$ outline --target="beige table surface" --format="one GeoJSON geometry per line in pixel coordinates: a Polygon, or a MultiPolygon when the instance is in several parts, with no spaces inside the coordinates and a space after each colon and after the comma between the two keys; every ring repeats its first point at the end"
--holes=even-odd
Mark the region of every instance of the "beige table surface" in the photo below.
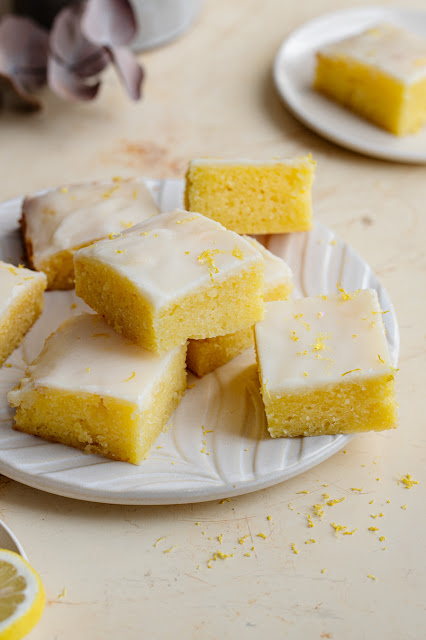
{"type": "MultiPolygon", "coordinates": [[[[301,638],[418,640],[425,637],[425,508],[426,456],[425,418],[421,410],[425,379],[425,294],[426,168],[377,161],[340,149],[307,130],[287,113],[276,94],[271,78],[271,64],[282,39],[293,29],[318,14],[358,4],[335,0],[296,2],[280,0],[207,0],[196,26],[180,40],[140,56],[147,73],[143,102],[130,104],[113,74],[108,75],[98,101],[90,105],[72,105],[47,96],[45,110],[33,116],[0,115],[0,198],[5,199],[46,186],[116,174],[182,178],[189,158],[200,155],[291,155],[311,151],[318,162],[314,194],[315,217],[352,245],[375,270],[397,309],[401,333],[401,351],[398,376],[399,430],[355,437],[346,449],[312,470],[274,487],[228,501],[176,506],[134,507],[93,504],[57,497],[0,477],[0,517],[15,531],[46,586],[48,603],[41,622],[29,636],[33,640],[176,638],[208,640],[230,638],[301,638]],[[306,515],[325,493],[344,502],[326,508],[324,519],[309,529],[306,515]],[[222,551],[235,556],[206,565],[219,544],[218,535],[223,534],[222,551]],[[419,483],[408,490],[398,482],[399,474],[410,473],[419,483]],[[337,522],[357,531],[352,535],[336,535],[330,523],[337,522]],[[243,546],[237,540],[248,534],[243,546]],[[167,538],[155,548],[157,538],[167,538]]],[[[420,0],[410,4],[420,9],[425,4],[420,0]]]]}

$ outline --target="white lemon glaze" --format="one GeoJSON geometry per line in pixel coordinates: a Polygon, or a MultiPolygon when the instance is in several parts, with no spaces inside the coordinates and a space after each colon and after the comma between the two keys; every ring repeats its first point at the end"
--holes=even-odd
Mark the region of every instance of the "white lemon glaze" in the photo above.
{"type": "Polygon", "coordinates": [[[51,190],[41,195],[26,198],[23,205],[26,224],[26,237],[32,242],[34,266],[39,267],[44,260],[60,251],[79,247],[84,244],[104,238],[115,232],[119,232],[160,212],[143,180],[117,180],[99,183],[78,184],[51,190]]]}
{"type": "Polygon", "coordinates": [[[264,261],[258,250],[239,235],[226,229],[221,224],[199,214],[182,210],[176,210],[171,212],[160,214],[130,229],[119,236],[99,242],[76,252],[75,257],[76,262],[80,257],[97,260],[112,267],[123,277],[131,281],[156,309],[199,289],[222,281],[232,275],[238,274],[255,265],[260,265],[263,272],[264,261]]]}
{"type": "Polygon", "coordinates": [[[293,275],[291,270],[287,263],[270,251],[254,238],[244,235],[243,237],[255,248],[260,252],[264,260],[264,272],[265,290],[285,282],[290,286],[292,281],[293,275]]]}
{"type": "Polygon", "coordinates": [[[349,294],[343,293],[293,300],[265,303],[265,318],[255,325],[256,345],[263,384],[269,393],[279,395],[292,391],[299,391],[328,384],[335,384],[393,372],[392,366],[378,299],[375,290],[362,290],[349,294]]]}
{"type": "Polygon", "coordinates": [[[35,279],[47,282],[45,274],[36,272],[22,267],[16,267],[13,265],[0,261],[0,314],[4,313],[14,299],[32,287],[35,279]]]}
{"type": "Polygon", "coordinates": [[[361,33],[344,39],[321,48],[318,52],[327,57],[346,57],[367,65],[373,66],[407,84],[416,82],[426,76],[426,40],[404,29],[391,24],[383,23],[372,27],[361,33]]]}
{"type": "Polygon", "coordinates": [[[73,393],[87,393],[114,398],[135,404],[142,410],[150,396],[156,381],[168,367],[175,357],[178,350],[186,349],[186,344],[160,356],[130,342],[114,331],[100,316],[85,313],[66,320],[46,341],[40,354],[27,369],[19,389],[11,391],[8,395],[8,401],[16,407],[25,393],[34,389],[45,387],[73,393]]]}

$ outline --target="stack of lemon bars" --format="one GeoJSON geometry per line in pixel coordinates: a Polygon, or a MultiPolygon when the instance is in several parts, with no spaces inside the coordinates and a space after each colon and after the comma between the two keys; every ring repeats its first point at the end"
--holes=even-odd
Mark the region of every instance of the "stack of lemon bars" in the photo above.
{"type": "Polygon", "coordinates": [[[67,319],[49,338],[8,399],[16,410],[15,429],[117,460],[138,464],[146,457],[185,393],[187,368],[201,377],[224,365],[255,342],[261,390],[271,437],[309,436],[388,429],[396,426],[394,376],[376,291],[337,292],[312,298],[288,300],[293,287],[290,267],[248,234],[275,234],[310,231],[312,224],[311,189],[315,166],[310,156],[290,160],[276,159],[262,163],[246,160],[192,160],[186,176],[185,208],[160,214],[143,181],[115,179],[111,182],[64,187],[24,199],[21,226],[30,266],[47,274],[4,265],[0,272],[6,287],[16,286],[3,313],[1,341],[11,344],[7,327],[21,328],[12,350],[40,313],[44,289],[72,288],[75,280],[75,291],[93,311],[67,319]],[[24,307],[18,294],[26,296],[24,307]]]}

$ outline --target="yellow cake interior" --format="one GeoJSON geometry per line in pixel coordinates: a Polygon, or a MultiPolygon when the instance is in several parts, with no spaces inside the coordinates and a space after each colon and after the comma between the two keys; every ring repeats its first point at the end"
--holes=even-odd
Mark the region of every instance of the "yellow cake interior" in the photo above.
{"type": "Polygon", "coordinates": [[[76,276],[76,292],[85,302],[106,319],[115,330],[134,342],[152,351],[163,353],[185,342],[188,337],[197,339],[230,333],[241,328],[249,327],[255,322],[263,317],[263,265],[258,263],[237,274],[231,275],[222,281],[215,281],[209,286],[200,287],[194,294],[181,297],[157,313],[132,282],[119,275],[115,269],[99,261],[80,256],[75,262],[76,276]]]}
{"type": "Polygon", "coordinates": [[[286,437],[332,435],[340,433],[366,432],[371,430],[380,431],[397,427],[397,407],[394,391],[394,375],[389,374],[352,382],[331,384],[316,388],[308,388],[304,391],[276,396],[269,395],[266,381],[263,386],[262,391],[269,431],[272,437],[286,437]]]}
{"type": "Polygon", "coordinates": [[[31,281],[31,286],[22,287],[22,292],[14,298],[12,302],[0,317],[0,367],[20,343],[25,335],[40,315],[43,309],[44,303],[44,291],[46,287],[46,283],[45,279],[39,276],[31,281]]]}
{"type": "Polygon", "coordinates": [[[21,431],[80,449],[87,453],[97,453],[112,459],[138,464],[148,456],[150,450],[183,396],[186,388],[185,349],[177,350],[176,356],[162,377],[156,381],[149,401],[142,412],[136,404],[114,398],[83,392],[77,393],[39,386],[22,394],[17,405],[14,428],[21,431]]]}
{"type": "MultiPolygon", "coordinates": [[[[222,366],[253,345],[254,337],[253,326],[240,330],[231,334],[198,340],[189,340],[187,354],[187,365],[189,369],[199,377],[203,376],[222,366]]],[[[264,301],[282,300],[286,299],[292,290],[292,283],[289,281],[265,289],[264,301]]]]}
{"type": "Polygon", "coordinates": [[[74,270],[74,253],[79,249],[89,245],[92,243],[88,243],[69,250],[68,249],[57,252],[42,262],[38,270],[42,270],[46,275],[48,280],[48,284],[47,288],[50,290],[68,290],[74,288],[75,275],[74,270]]]}
{"type": "Polygon", "coordinates": [[[229,229],[241,234],[256,234],[279,233],[310,230],[312,226],[311,193],[315,164],[309,156],[292,163],[241,164],[223,163],[191,163],[186,176],[185,203],[188,210],[198,212],[219,222],[229,229]]]}
{"type": "Polygon", "coordinates": [[[408,85],[376,68],[354,60],[346,56],[330,57],[318,54],[315,80],[314,85],[315,89],[325,94],[345,106],[392,133],[400,136],[418,131],[426,121],[426,78],[408,85]]]}

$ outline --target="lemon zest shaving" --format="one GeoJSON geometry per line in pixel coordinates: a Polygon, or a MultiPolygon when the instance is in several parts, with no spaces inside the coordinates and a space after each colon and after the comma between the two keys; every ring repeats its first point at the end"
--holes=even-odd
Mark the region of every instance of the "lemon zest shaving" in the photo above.
{"type": "Polygon", "coordinates": [[[324,514],[323,505],[319,503],[314,505],[313,504],[314,514],[321,519],[323,518],[324,514]]]}
{"type": "Polygon", "coordinates": [[[166,536],[164,536],[157,539],[157,540],[154,544],[154,545],[152,546],[157,547],[160,542],[166,538],[166,536]]]}
{"type": "Polygon", "coordinates": [[[402,482],[405,486],[408,489],[412,488],[414,485],[419,484],[419,482],[413,479],[411,475],[412,474],[407,473],[404,477],[400,474],[399,473],[400,479],[401,480],[397,482],[401,483],[402,482]]]}
{"type": "Polygon", "coordinates": [[[342,300],[345,301],[352,299],[355,296],[352,294],[350,294],[345,291],[343,287],[338,284],[337,283],[337,288],[342,295],[342,300]]]}
{"type": "Polygon", "coordinates": [[[339,499],[335,499],[329,500],[326,504],[329,506],[334,506],[334,505],[339,503],[345,500],[347,498],[343,497],[339,499]]]}
{"type": "Polygon", "coordinates": [[[178,547],[178,545],[174,545],[168,549],[163,551],[164,554],[169,553],[174,550],[174,549],[178,547]]]}
{"type": "Polygon", "coordinates": [[[308,522],[308,526],[309,528],[313,528],[315,525],[312,520],[312,518],[310,514],[308,512],[306,515],[308,522]]]}
{"type": "Polygon", "coordinates": [[[332,522],[331,525],[334,528],[336,536],[337,538],[338,533],[347,529],[347,527],[343,525],[332,522]]]}

